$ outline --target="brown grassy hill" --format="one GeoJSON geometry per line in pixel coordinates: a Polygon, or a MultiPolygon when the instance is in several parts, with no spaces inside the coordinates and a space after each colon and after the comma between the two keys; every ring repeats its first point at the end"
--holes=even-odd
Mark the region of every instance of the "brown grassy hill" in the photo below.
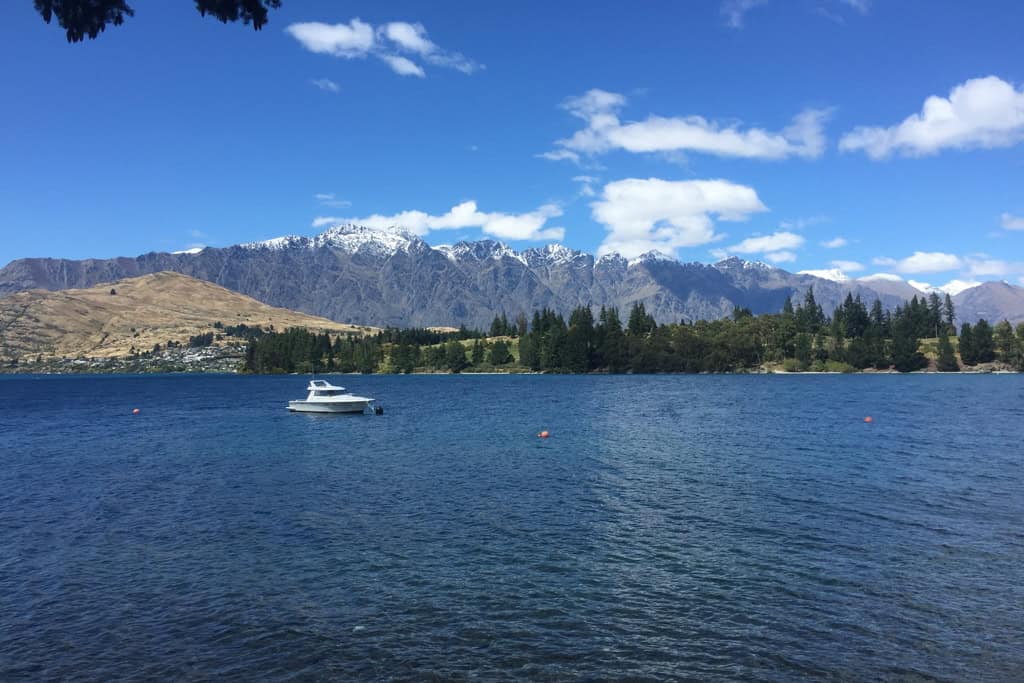
{"type": "Polygon", "coordinates": [[[31,290],[0,299],[0,358],[21,358],[38,356],[110,358],[130,355],[132,348],[145,352],[157,344],[166,345],[169,340],[187,345],[190,336],[217,331],[213,326],[216,321],[228,326],[243,324],[283,330],[289,327],[305,327],[315,332],[344,333],[361,333],[377,331],[373,328],[355,326],[267,305],[214,284],[171,272],[162,272],[106,283],[89,288],[57,291],[31,290]]]}

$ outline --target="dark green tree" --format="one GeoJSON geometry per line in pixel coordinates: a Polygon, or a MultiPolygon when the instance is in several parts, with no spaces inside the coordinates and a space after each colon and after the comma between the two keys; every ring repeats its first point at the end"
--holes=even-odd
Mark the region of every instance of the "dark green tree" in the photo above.
{"type": "Polygon", "coordinates": [[[484,363],[486,352],[486,348],[480,339],[475,339],[471,351],[471,364],[478,367],[484,363]]]}
{"type": "MultiPolygon", "coordinates": [[[[65,31],[68,42],[81,42],[87,37],[94,40],[108,25],[121,26],[127,18],[134,17],[134,9],[124,0],[33,0],[34,8],[48,24],[56,17],[58,23],[65,31]]],[[[281,0],[195,0],[196,8],[202,16],[210,15],[224,23],[240,21],[259,30],[268,22],[268,10],[280,8],[281,0]]]]}
{"type": "Polygon", "coordinates": [[[964,365],[973,366],[978,363],[978,356],[977,349],[974,342],[974,336],[972,327],[969,323],[964,322],[961,327],[959,338],[959,351],[961,360],[964,365]]]}
{"type": "Polygon", "coordinates": [[[445,346],[445,364],[452,373],[459,373],[468,366],[465,347],[459,342],[454,340],[449,340],[445,346]]]}
{"type": "Polygon", "coordinates": [[[498,340],[491,345],[488,359],[490,364],[494,366],[506,365],[513,362],[514,358],[510,351],[507,343],[503,340],[498,340]]]}
{"type": "Polygon", "coordinates": [[[979,319],[974,328],[973,335],[974,347],[978,363],[988,363],[994,361],[996,357],[995,345],[992,328],[985,319],[979,319]]]}
{"type": "Polygon", "coordinates": [[[953,348],[949,338],[948,329],[944,321],[940,325],[938,331],[938,347],[937,370],[940,372],[958,372],[959,368],[953,348]]]}

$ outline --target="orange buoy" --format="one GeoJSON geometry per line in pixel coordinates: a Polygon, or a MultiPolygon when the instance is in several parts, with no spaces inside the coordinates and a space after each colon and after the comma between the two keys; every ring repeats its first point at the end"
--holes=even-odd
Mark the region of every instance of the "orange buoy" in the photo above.
{"type": "Polygon", "coordinates": [[[135,408],[131,411],[133,415],[137,415],[141,412],[139,408],[135,408]]]}
{"type": "Polygon", "coordinates": [[[549,438],[550,434],[547,430],[543,430],[545,431],[541,431],[538,435],[539,438],[545,438],[543,439],[549,438]]]}
{"type": "Polygon", "coordinates": [[[873,422],[873,418],[871,416],[867,416],[864,418],[864,422],[867,423],[871,423],[873,422]]]}

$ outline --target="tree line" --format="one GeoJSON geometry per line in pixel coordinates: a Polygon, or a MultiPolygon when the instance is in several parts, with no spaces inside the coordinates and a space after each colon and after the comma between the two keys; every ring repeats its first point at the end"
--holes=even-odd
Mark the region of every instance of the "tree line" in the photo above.
{"type": "Polygon", "coordinates": [[[495,317],[487,334],[463,327],[456,331],[388,328],[374,335],[332,337],[295,328],[249,339],[244,370],[257,373],[322,371],[408,373],[412,372],[519,371],[570,373],[660,373],[747,372],[769,367],[795,371],[856,371],[870,368],[906,372],[928,368],[929,361],[922,348],[934,356],[937,370],[945,372],[997,360],[1024,371],[1024,323],[1014,328],[1005,320],[992,327],[985,319],[956,329],[954,306],[949,296],[916,297],[889,312],[877,299],[869,306],[851,294],[827,317],[810,288],[798,304],[787,298],[782,313],[753,315],[749,309],[736,307],[728,319],[658,324],[642,303],[633,305],[624,323],[616,308],[602,307],[596,314],[587,306],[576,307],[567,318],[548,308],[533,313],[532,320],[521,314],[512,322],[503,314],[495,317]]]}

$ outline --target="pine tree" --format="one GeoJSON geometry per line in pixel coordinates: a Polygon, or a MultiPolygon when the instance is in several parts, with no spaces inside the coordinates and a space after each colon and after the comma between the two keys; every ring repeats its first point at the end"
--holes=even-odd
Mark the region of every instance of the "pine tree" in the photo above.
{"type": "Polygon", "coordinates": [[[940,372],[958,372],[959,368],[952,345],[950,341],[947,327],[943,323],[939,325],[938,334],[938,349],[937,370],[940,372]]]}
{"type": "Polygon", "coordinates": [[[950,334],[955,334],[955,309],[950,296],[947,292],[945,295],[944,308],[945,321],[947,325],[951,330],[950,334]]]}
{"type": "Polygon", "coordinates": [[[472,347],[471,356],[471,364],[478,367],[484,363],[486,348],[480,339],[476,339],[472,347]]]}
{"type": "Polygon", "coordinates": [[[449,340],[445,346],[445,363],[448,369],[453,373],[459,373],[469,365],[466,358],[465,348],[460,342],[453,340],[449,340]]]}
{"type": "Polygon", "coordinates": [[[977,349],[974,343],[974,337],[972,327],[968,322],[962,323],[959,339],[959,350],[961,361],[964,365],[973,366],[978,363],[977,349]]]}
{"type": "Polygon", "coordinates": [[[994,361],[996,356],[995,351],[995,346],[992,328],[984,318],[978,320],[974,328],[973,337],[975,351],[978,363],[988,363],[994,361]]]}

